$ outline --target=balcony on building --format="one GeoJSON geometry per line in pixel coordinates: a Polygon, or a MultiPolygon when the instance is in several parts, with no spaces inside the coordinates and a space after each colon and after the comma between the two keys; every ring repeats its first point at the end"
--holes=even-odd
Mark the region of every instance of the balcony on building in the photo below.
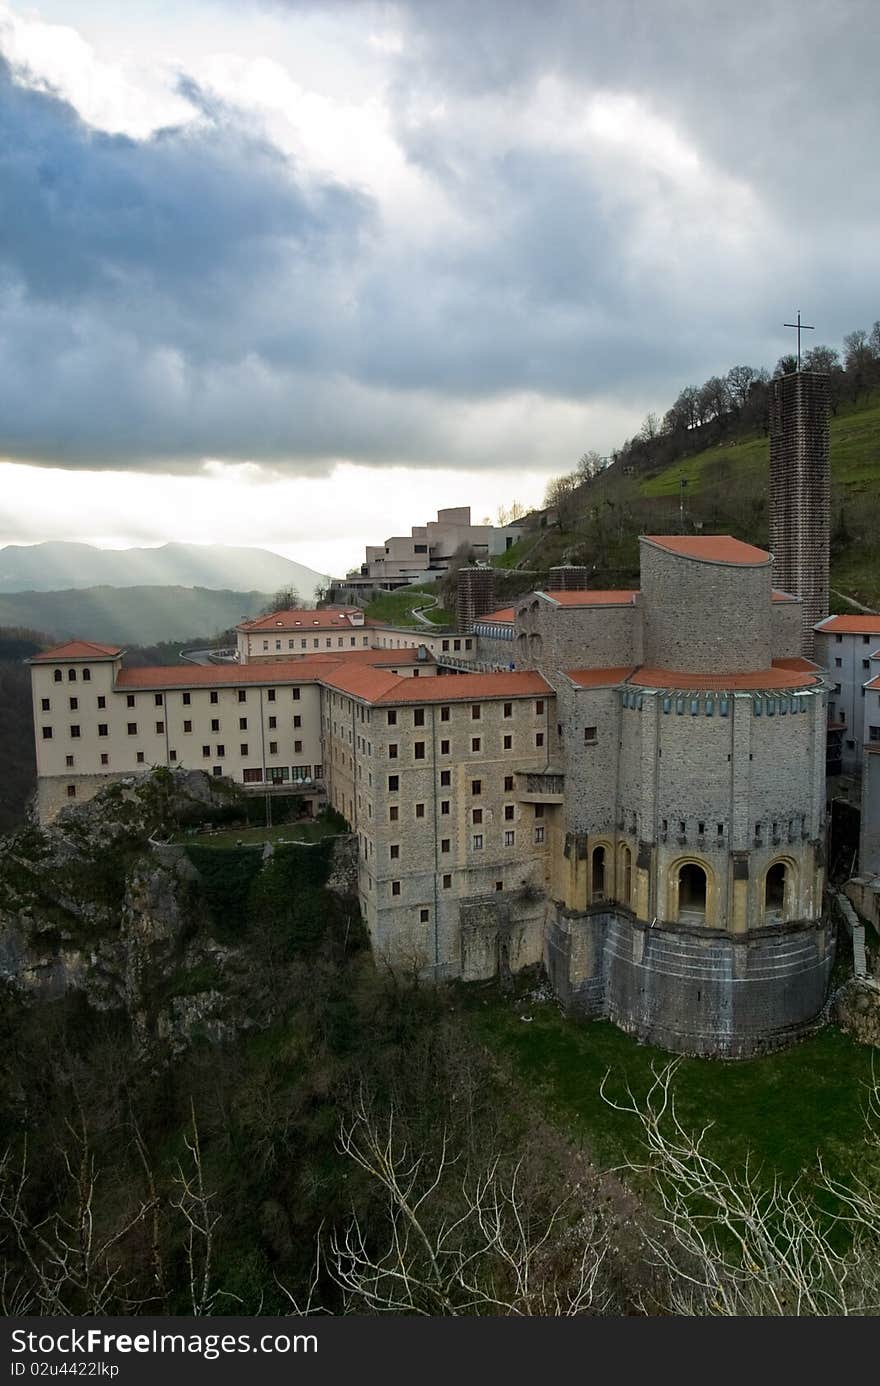
{"type": "Polygon", "coordinates": [[[560,768],[550,766],[538,771],[530,769],[515,771],[516,796],[522,803],[561,805],[564,801],[564,771],[560,768]]]}

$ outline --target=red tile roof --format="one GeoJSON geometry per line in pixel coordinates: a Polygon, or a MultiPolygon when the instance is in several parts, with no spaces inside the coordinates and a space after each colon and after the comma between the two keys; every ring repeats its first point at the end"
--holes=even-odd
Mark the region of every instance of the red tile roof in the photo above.
{"type": "Polygon", "coordinates": [[[567,607],[583,607],[613,605],[633,605],[638,592],[634,589],[622,589],[620,590],[578,590],[543,592],[538,594],[552,604],[567,607]]]}
{"type": "Polygon", "coordinates": [[[768,669],[721,674],[670,670],[661,668],[641,666],[630,677],[629,682],[638,686],[687,691],[691,690],[722,691],[745,691],[795,689],[819,683],[818,677],[804,671],[795,671],[774,666],[768,669]]]}
{"type": "Polygon", "coordinates": [[[510,623],[514,620],[515,610],[513,607],[506,607],[478,617],[477,620],[481,622],[489,622],[510,623]]]}
{"type": "Polygon", "coordinates": [[[863,685],[866,689],[873,690],[880,688],[880,674],[868,681],[863,685]]]}
{"type": "Polygon", "coordinates": [[[642,540],[679,555],[699,561],[742,566],[764,565],[770,562],[770,553],[726,535],[696,536],[667,536],[643,535],[642,540]]]}
{"type": "Polygon", "coordinates": [[[815,625],[813,629],[820,633],[851,634],[880,634],[880,614],[872,615],[831,615],[815,625]]]}
{"type": "Polygon", "coordinates": [[[611,667],[566,671],[566,676],[581,688],[593,688],[615,686],[628,678],[635,672],[635,666],[629,665],[621,667],[611,667]]]}
{"type": "Polygon", "coordinates": [[[375,700],[384,703],[449,703],[463,701],[486,701],[496,699],[513,699],[521,697],[553,696],[554,690],[539,673],[529,671],[465,674],[435,677],[424,681],[407,677],[400,680],[398,687],[375,700]]]}
{"type": "MultiPolygon", "coordinates": [[[[362,611],[356,607],[343,608],[305,609],[289,609],[271,613],[241,622],[235,629],[248,632],[291,631],[331,629],[341,628],[352,629],[355,624],[348,618],[352,615],[362,616],[362,611]]],[[[361,628],[364,622],[358,620],[356,628],[361,628]]]]}
{"type": "Polygon", "coordinates": [[[798,602],[802,599],[794,595],[774,589],[772,591],[772,600],[774,603],[785,602],[798,602]]]}
{"type": "MultiPolygon", "coordinates": [[[[350,665],[341,665],[321,680],[324,685],[333,690],[372,703],[380,701],[386,693],[400,685],[414,684],[421,691],[423,681],[399,676],[389,671],[368,667],[357,667],[350,665]]],[[[436,682],[436,677],[424,681],[427,684],[436,682]]],[[[418,701],[426,701],[423,696],[418,701]]]]}
{"type": "Polygon", "coordinates": [[[819,671],[821,666],[813,661],[803,657],[792,657],[788,658],[780,658],[770,660],[773,666],[781,669],[785,669],[796,672],[812,672],[819,671]]]}
{"type": "Polygon", "coordinates": [[[73,640],[33,656],[29,662],[56,662],[66,660],[94,660],[114,658],[122,653],[122,647],[113,646],[78,640],[73,640]]]}
{"type": "Polygon", "coordinates": [[[259,684],[270,686],[274,684],[315,682],[338,667],[340,661],[327,655],[308,660],[271,661],[266,663],[232,664],[204,666],[186,665],[156,667],[124,668],[118,674],[115,686],[120,689],[149,689],[214,687],[225,686],[232,687],[259,684]]]}

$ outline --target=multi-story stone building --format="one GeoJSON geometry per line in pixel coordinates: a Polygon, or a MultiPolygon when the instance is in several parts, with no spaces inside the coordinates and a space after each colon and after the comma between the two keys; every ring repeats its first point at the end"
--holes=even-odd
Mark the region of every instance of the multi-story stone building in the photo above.
{"type": "Polygon", "coordinates": [[[735,1056],[784,1042],[810,1024],[822,1006],[833,955],[833,933],[822,914],[827,685],[818,666],[800,655],[802,604],[771,588],[771,555],[728,537],[643,537],[639,590],[537,592],[478,621],[472,637],[478,672],[460,671],[461,651],[414,649],[376,649],[384,631],[372,631],[369,646],[327,647],[283,660],[250,646],[243,664],[202,670],[125,670],[118,650],[78,644],[47,652],[33,661],[41,813],[49,817],[83,773],[87,793],[103,777],[167,763],[202,764],[257,788],[307,767],[358,837],[360,904],[376,953],[435,978],[486,978],[542,961],[559,996],[573,1012],[608,1016],[629,1031],[673,1049],[735,1056]],[[85,695],[89,713],[64,701],[85,695]]]}
{"type": "Polygon", "coordinates": [[[867,614],[830,615],[815,625],[816,659],[828,675],[830,684],[828,712],[828,774],[861,775],[863,766],[865,743],[880,739],[880,720],[875,702],[867,698],[866,688],[876,671],[870,660],[880,640],[880,616],[867,614]]]}

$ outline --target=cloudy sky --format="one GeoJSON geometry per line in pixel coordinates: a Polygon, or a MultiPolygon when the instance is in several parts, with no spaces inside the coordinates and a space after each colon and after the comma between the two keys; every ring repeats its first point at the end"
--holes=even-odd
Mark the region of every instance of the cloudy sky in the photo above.
{"type": "Polygon", "coordinates": [[[871,0],[566,0],[125,0],[0,0],[0,544],[64,537],[114,545],[182,540],[259,544],[333,572],[359,562],[363,545],[422,522],[440,505],[471,504],[478,519],[513,499],[537,503],[549,476],[569,470],[588,447],[607,453],[686,385],[737,363],[771,366],[790,344],[781,325],[800,307],[825,343],[880,317],[878,134],[880,5],[871,0]]]}

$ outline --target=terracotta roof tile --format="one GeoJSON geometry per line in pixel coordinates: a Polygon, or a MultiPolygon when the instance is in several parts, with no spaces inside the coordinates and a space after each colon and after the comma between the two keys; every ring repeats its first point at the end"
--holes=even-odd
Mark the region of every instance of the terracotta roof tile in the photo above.
{"type": "Polygon", "coordinates": [[[487,622],[510,623],[514,620],[515,610],[513,607],[506,607],[476,618],[480,622],[487,622]]]}
{"type": "Polygon", "coordinates": [[[186,665],[121,669],[114,685],[119,689],[132,690],[140,688],[162,689],[166,688],[235,687],[259,684],[270,686],[274,684],[315,682],[338,667],[339,661],[326,656],[308,660],[275,661],[264,663],[211,665],[207,666],[186,665]]]}
{"type": "Polygon", "coordinates": [[[73,640],[33,656],[29,662],[55,662],[63,660],[93,660],[114,658],[122,654],[122,647],[113,646],[78,640],[73,640]]]}
{"type": "Polygon", "coordinates": [[[633,605],[638,592],[636,589],[623,589],[619,590],[579,590],[544,592],[538,593],[543,599],[555,605],[566,607],[583,607],[613,605],[633,605]]]}
{"type": "Polygon", "coordinates": [[[798,602],[802,599],[794,595],[773,588],[771,596],[774,603],[789,602],[798,602]]]}
{"type": "Polygon", "coordinates": [[[770,563],[770,556],[768,552],[736,539],[730,535],[672,536],[643,535],[642,540],[673,553],[698,561],[743,566],[754,566],[770,563]]]}
{"type": "Polygon", "coordinates": [[[615,686],[628,678],[635,672],[635,666],[629,665],[621,667],[609,667],[567,671],[566,676],[581,688],[593,688],[615,686]]]}
{"type": "Polygon", "coordinates": [[[822,667],[810,659],[800,657],[780,658],[771,660],[772,665],[777,668],[789,670],[795,672],[819,672],[822,667]]]}
{"type": "Polygon", "coordinates": [[[359,620],[356,625],[348,617],[353,614],[363,615],[359,607],[344,608],[304,609],[289,609],[271,613],[241,622],[235,629],[245,632],[298,631],[345,628],[343,629],[361,628],[365,623],[359,620]]]}
{"type": "Polygon", "coordinates": [[[794,689],[815,684],[820,680],[814,675],[801,670],[795,671],[775,666],[767,669],[720,674],[670,670],[661,668],[641,666],[629,677],[629,682],[638,686],[687,691],[745,691],[794,689]]]}
{"type": "Polygon", "coordinates": [[[880,614],[874,615],[841,614],[829,616],[814,626],[814,630],[820,633],[830,632],[837,634],[880,634],[880,614]]]}
{"type": "Polygon", "coordinates": [[[399,688],[377,699],[384,703],[445,703],[553,695],[554,690],[539,673],[531,671],[463,674],[434,677],[424,682],[410,678],[401,679],[399,688]]]}

